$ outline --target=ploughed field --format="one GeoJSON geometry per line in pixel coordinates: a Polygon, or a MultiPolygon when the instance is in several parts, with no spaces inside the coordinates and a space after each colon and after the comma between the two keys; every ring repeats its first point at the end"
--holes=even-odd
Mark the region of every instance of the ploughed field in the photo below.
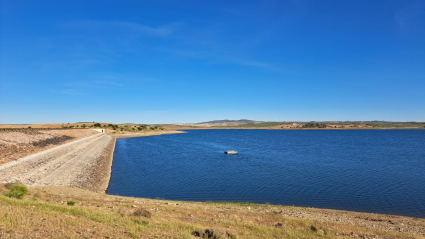
{"type": "Polygon", "coordinates": [[[9,162],[13,161],[28,155],[32,154],[69,142],[100,133],[93,130],[87,129],[30,129],[6,129],[0,130],[0,165],[9,162]]]}

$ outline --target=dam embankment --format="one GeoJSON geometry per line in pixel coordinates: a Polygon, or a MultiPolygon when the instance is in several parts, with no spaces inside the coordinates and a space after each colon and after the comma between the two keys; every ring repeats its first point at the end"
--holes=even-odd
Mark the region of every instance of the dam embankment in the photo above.
{"type": "MultiPolygon", "coordinates": [[[[13,183],[18,182],[30,186],[63,186],[83,188],[96,192],[105,192],[108,187],[111,175],[111,171],[116,138],[131,137],[138,137],[165,134],[174,133],[182,133],[178,131],[150,132],[135,134],[118,134],[113,136],[106,134],[96,132],[92,130],[84,130],[84,134],[80,133],[79,138],[74,138],[65,143],[60,141],[55,145],[44,146],[40,149],[34,146],[41,140],[45,141],[46,136],[38,134],[39,140],[34,139],[34,134],[18,132],[20,135],[13,135],[15,139],[19,138],[20,145],[18,144],[21,154],[29,153],[24,148],[34,148],[37,152],[17,159],[5,157],[1,158],[7,163],[0,165],[0,183],[13,183]]],[[[5,151],[12,147],[17,147],[14,145],[5,145],[5,151]]],[[[11,135],[2,136],[3,141],[11,137],[11,135]]],[[[50,135],[51,140],[58,137],[50,135]]],[[[59,131],[63,134],[66,131],[59,131]]]]}
{"type": "Polygon", "coordinates": [[[113,147],[115,143],[115,139],[109,135],[103,134],[97,134],[68,143],[24,157],[0,166],[0,183],[18,182],[30,186],[71,186],[83,188],[98,192],[105,191],[109,181],[110,173],[110,167],[112,163],[112,159],[113,147]]]}

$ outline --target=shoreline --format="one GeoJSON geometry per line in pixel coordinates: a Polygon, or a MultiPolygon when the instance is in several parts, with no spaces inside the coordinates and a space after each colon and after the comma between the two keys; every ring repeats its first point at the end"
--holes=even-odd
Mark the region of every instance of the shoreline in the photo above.
{"type": "Polygon", "coordinates": [[[137,133],[119,134],[107,134],[109,135],[116,139],[120,138],[124,138],[141,137],[154,136],[159,135],[170,134],[174,134],[187,133],[183,131],[172,130],[168,130],[168,131],[151,132],[141,133],[137,133]]]}
{"type": "MultiPolygon", "coordinates": [[[[109,157],[106,158],[108,159],[106,168],[107,170],[103,179],[101,186],[101,191],[105,193],[106,193],[107,189],[108,189],[112,172],[113,157],[115,149],[116,143],[116,138],[113,138],[112,141],[112,147],[110,147],[109,152],[109,157]]],[[[106,150],[108,150],[107,148],[106,150]]]]}

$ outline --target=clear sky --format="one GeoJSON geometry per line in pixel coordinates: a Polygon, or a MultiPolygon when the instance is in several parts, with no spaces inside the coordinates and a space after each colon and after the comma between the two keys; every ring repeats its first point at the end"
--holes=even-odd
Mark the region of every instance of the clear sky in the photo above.
{"type": "Polygon", "coordinates": [[[90,121],[121,123],[184,123],[223,119],[246,119],[276,121],[357,120],[425,121],[425,0],[342,0],[210,1],[99,1],[74,0],[70,1],[0,0],[0,123],[60,123],[90,121]]]}

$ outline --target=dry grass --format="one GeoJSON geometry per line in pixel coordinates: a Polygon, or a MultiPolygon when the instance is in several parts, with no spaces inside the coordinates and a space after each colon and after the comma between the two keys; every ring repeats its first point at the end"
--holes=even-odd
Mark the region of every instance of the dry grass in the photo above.
{"type": "MultiPolygon", "coordinates": [[[[217,231],[223,232],[226,238],[349,238],[354,236],[372,238],[424,238],[425,228],[425,220],[402,217],[319,209],[236,203],[210,203],[158,200],[112,196],[75,188],[53,187],[29,188],[29,194],[23,199],[16,199],[0,196],[0,237],[47,238],[175,238],[200,238],[195,236],[194,232],[217,231]],[[140,216],[137,211],[149,210],[151,217],[140,216]],[[74,206],[67,206],[68,199],[76,202],[74,206]],[[400,227],[405,228],[401,233],[393,228],[400,227]],[[388,218],[398,225],[388,225],[388,218]],[[299,217],[301,215],[311,215],[311,219],[299,217]],[[339,217],[342,221],[331,221],[339,217]],[[375,223],[377,227],[370,226],[375,223]],[[376,221],[371,221],[372,216],[376,221]]],[[[0,190],[7,190],[2,186],[0,190]]]]}

